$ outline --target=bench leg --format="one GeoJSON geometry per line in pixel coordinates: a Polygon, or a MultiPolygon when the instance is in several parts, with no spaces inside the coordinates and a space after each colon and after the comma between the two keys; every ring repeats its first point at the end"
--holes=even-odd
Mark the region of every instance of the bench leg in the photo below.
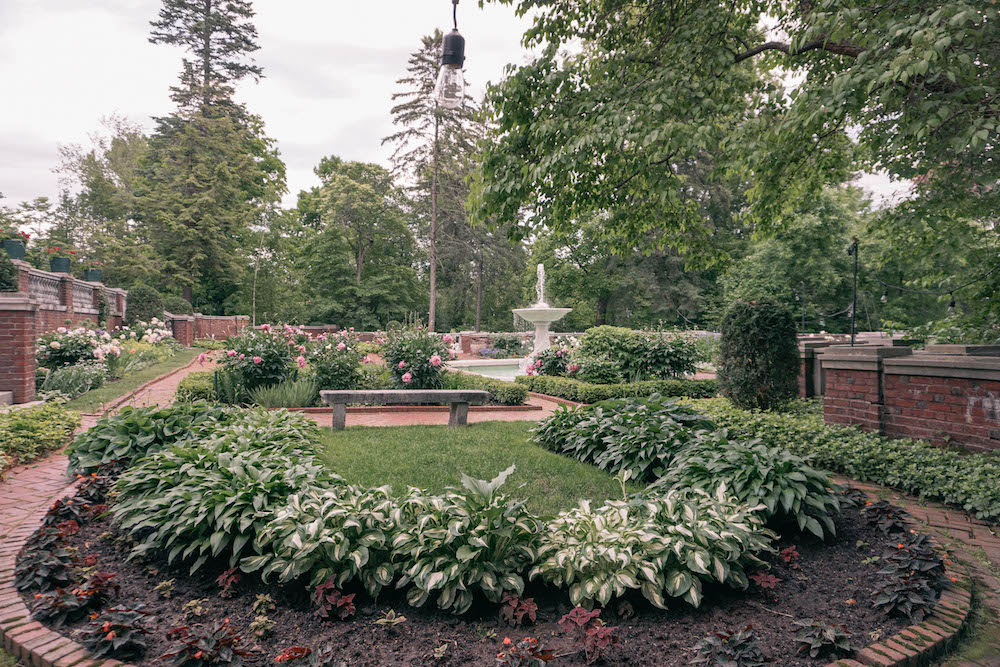
{"type": "Polygon", "coordinates": [[[467,422],[469,403],[451,403],[449,411],[449,426],[460,426],[467,425],[467,422]]]}
{"type": "Polygon", "coordinates": [[[332,411],[332,426],[333,430],[343,430],[346,425],[346,404],[342,403],[334,403],[332,411]]]}

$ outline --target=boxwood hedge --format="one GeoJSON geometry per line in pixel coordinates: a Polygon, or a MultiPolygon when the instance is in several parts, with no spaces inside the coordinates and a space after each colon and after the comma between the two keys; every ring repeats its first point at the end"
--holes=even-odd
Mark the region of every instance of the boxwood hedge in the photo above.
{"type": "Polygon", "coordinates": [[[613,384],[596,384],[565,377],[547,376],[518,376],[516,382],[526,387],[530,391],[584,403],[594,403],[612,398],[644,397],[656,394],[668,397],[709,398],[718,394],[718,382],[712,379],[675,379],[642,381],[613,384]]]}
{"type": "Polygon", "coordinates": [[[447,372],[443,380],[445,388],[454,389],[476,389],[490,392],[492,402],[501,405],[522,405],[527,401],[528,390],[525,386],[506,381],[468,373],[454,372],[447,372]]]}

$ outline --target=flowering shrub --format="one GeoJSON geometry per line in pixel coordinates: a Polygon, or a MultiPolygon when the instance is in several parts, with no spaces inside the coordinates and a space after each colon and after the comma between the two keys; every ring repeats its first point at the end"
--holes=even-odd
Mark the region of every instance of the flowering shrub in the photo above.
{"type": "Polygon", "coordinates": [[[301,355],[301,351],[295,346],[294,339],[273,331],[265,324],[266,328],[256,329],[248,328],[228,340],[231,346],[223,359],[223,369],[234,376],[235,382],[248,392],[260,387],[275,385],[290,378],[295,368],[295,357],[301,355]]]}
{"type": "Polygon", "coordinates": [[[327,341],[318,341],[313,344],[308,357],[308,362],[321,390],[335,390],[356,388],[360,379],[362,355],[357,341],[354,336],[345,332],[331,336],[327,341]]]}
{"type": "Polygon", "coordinates": [[[384,349],[384,356],[387,367],[397,385],[403,388],[424,389],[436,389],[441,387],[444,368],[444,360],[449,358],[448,350],[442,338],[418,326],[390,332],[389,337],[384,349]]]}
{"type": "Polygon", "coordinates": [[[31,236],[26,232],[17,230],[14,226],[9,226],[6,224],[0,224],[0,241],[13,240],[21,240],[26,246],[31,236]]]}
{"type": "Polygon", "coordinates": [[[72,328],[60,327],[57,329],[46,333],[39,337],[36,343],[36,358],[39,365],[51,369],[72,365],[85,361],[101,361],[108,356],[118,356],[121,351],[120,345],[112,339],[111,335],[104,331],[82,327],[72,328]]]}
{"type": "MultiPolygon", "coordinates": [[[[528,374],[534,374],[550,376],[561,376],[573,374],[568,370],[571,363],[572,349],[567,345],[564,344],[552,346],[536,355],[535,354],[533,365],[529,366],[528,374]]],[[[574,366],[574,371],[579,367],[574,366]]]]}
{"type": "Polygon", "coordinates": [[[115,338],[121,341],[138,341],[153,344],[167,344],[174,343],[173,335],[171,330],[166,328],[166,324],[160,319],[154,317],[147,322],[143,321],[135,323],[133,327],[125,326],[115,333],[115,338]]]}

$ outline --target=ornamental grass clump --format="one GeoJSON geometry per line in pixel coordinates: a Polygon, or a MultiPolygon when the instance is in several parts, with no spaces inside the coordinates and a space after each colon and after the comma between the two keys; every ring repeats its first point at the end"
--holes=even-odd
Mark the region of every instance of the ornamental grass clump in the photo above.
{"type": "Polygon", "coordinates": [[[700,490],[642,493],[624,501],[609,501],[595,509],[585,500],[574,509],[561,513],[547,524],[541,536],[536,562],[529,576],[560,587],[568,587],[571,603],[589,608],[596,603],[605,606],[614,598],[625,595],[629,590],[638,590],[655,606],[665,609],[667,597],[680,598],[696,607],[702,602],[704,582],[716,582],[743,590],[750,584],[745,570],[765,566],[759,555],[775,551],[771,544],[777,535],[763,527],[763,520],[754,508],[733,499],[723,486],[712,495],[700,490]]]}
{"type": "Polygon", "coordinates": [[[383,354],[387,368],[391,374],[397,387],[413,389],[440,389],[443,383],[444,363],[450,356],[445,342],[442,337],[419,326],[415,326],[389,332],[383,354]]]}
{"type": "Polygon", "coordinates": [[[626,480],[650,482],[662,476],[676,455],[697,438],[697,432],[715,429],[715,425],[703,415],[690,407],[655,394],[647,398],[612,399],[589,406],[562,408],[532,430],[535,441],[554,451],[597,466],[614,475],[623,474],[626,480]]]}

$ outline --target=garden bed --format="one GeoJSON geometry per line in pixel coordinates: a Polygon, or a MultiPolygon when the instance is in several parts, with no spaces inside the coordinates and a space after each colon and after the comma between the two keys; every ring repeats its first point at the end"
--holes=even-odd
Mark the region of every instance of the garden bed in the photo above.
{"type": "MultiPolygon", "coordinates": [[[[159,664],[154,659],[168,650],[167,630],[194,623],[210,625],[228,618],[237,633],[246,637],[239,646],[251,652],[244,664],[271,664],[288,647],[331,645],[334,659],[352,665],[492,665],[505,637],[536,637],[541,645],[562,656],[553,665],[585,665],[585,657],[556,623],[570,608],[565,592],[530,584],[524,596],[533,598],[538,607],[536,623],[513,629],[498,617],[498,606],[480,601],[462,618],[428,607],[415,610],[399,593],[387,589],[377,601],[356,590],[357,613],[347,620],[324,624],[314,617],[306,589],[300,585],[263,585],[248,575],[233,587],[233,598],[222,597],[216,578],[226,567],[224,561],[188,577],[186,567],[170,567],[158,560],[125,562],[128,554],[107,519],[87,523],[69,542],[83,556],[95,556],[95,570],[115,573],[122,592],[114,599],[134,607],[142,603],[151,630],[145,657],[131,662],[141,665],[159,664]],[[270,594],[277,608],[265,614],[275,625],[266,636],[254,639],[247,629],[259,614],[252,606],[260,594],[270,594]],[[375,623],[391,611],[407,619],[395,625],[375,623]],[[195,617],[184,610],[193,601],[199,601],[204,613],[195,617]],[[170,591],[162,591],[164,582],[173,581],[170,591]],[[441,659],[433,653],[444,646],[441,659]]],[[[893,540],[867,525],[856,509],[847,509],[839,522],[839,538],[830,545],[815,540],[781,541],[779,548],[795,546],[800,556],[791,567],[777,559],[770,573],[781,580],[771,591],[754,584],[746,594],[723,588],[713,589],[699,610],[677,601],[666,611],[656,610],[638,595],[611,604],[602,614],[609,626],[616,626],[620,643],[606,651],[604,664],[688,665],[693,655],[690,649],[711,632],[738,632],[752,625],[765,655],[777,665],[827,664],[831,658],[812,659],[796,655],[795,619],[818,619],[847,626],[854,649],[899,632],[907,624],[872,608],[877,566],[863,561],[894,547],[893,540]],[[618,616],[630,607],[635,616],[618,616]]],[[[59,630],[66,635],[87,625],[86,618],[59,630]]]]}

